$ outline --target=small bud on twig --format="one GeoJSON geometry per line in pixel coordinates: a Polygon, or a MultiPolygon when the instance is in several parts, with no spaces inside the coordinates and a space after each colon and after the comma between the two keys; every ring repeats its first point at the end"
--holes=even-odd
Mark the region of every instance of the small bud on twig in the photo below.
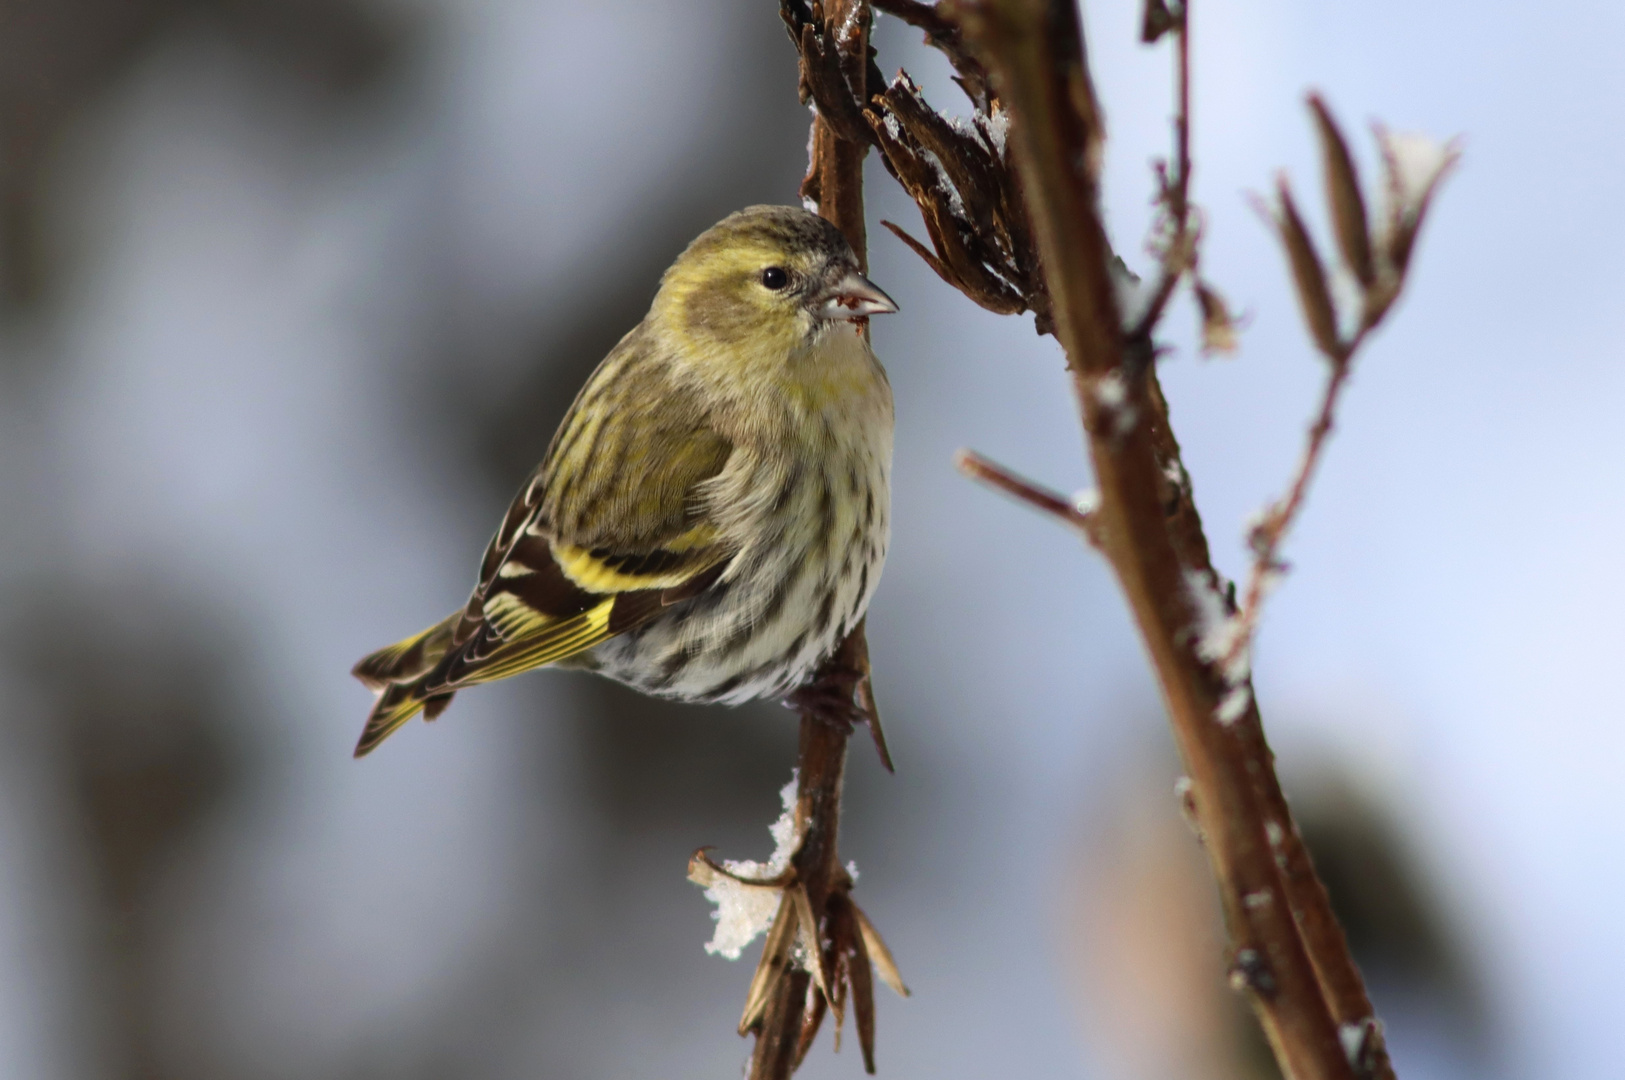
{"type": "Polygon", "coordinates": [[[1169,31],[1178,25],[1179,20],[1163,0],[1144,0],[1142,10],[1141,33],[1141,42],[1145,44],[1153,44],[1169,31]]]}
{"type": "Polygon", "coordinates": [[[1201,336],[1203,353],[1215,353],[1232,354],[1238,349],[1238,323],[1221,295],[1208,282],[1197,280],[1195,290],[1201,316],[1201,336]]]}

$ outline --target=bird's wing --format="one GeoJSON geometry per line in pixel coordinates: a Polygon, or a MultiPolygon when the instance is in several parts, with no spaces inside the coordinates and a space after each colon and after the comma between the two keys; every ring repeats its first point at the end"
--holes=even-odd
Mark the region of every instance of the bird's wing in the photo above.
{"type": "Polygon", "coordinates": [[[483,561],[480,580],[453,632],[449,651],[425,679],[420,694],[431,696],[565,659],[641,624],[666,606],[695,594],[716,580],[732,553],[710,516],[701,485],[722,472],[734,446],[708,423],[706,413],[692,392],[671,384],[664,366],[647,356],[619,357],[616,350],[589,382],[561,426],[546,460],[510,508],[483,561]]]}

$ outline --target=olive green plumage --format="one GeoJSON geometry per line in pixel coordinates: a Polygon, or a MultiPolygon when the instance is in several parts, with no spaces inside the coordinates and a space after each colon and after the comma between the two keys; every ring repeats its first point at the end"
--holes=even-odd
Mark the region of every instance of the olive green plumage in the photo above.
{"type": "Polygon", "coordinates": [[[807,680],[863,615],[883,565],[888,540],[892,402],[884,371],[867,344],[866,317],[896,306],[860,274],[852,251],[834,226],[799,208],[759,206],[732,215],[697,238],[666,272],[647,317],[615,347],[590,377],[488,547],[466,607],[428,629],[362,659],[353,673],[379,694],[355,752],[362,756],[419,711],[432,720],[460,689],[547,664],[588,668],[661,697],[733,703],[786,694],[807,680]]]}

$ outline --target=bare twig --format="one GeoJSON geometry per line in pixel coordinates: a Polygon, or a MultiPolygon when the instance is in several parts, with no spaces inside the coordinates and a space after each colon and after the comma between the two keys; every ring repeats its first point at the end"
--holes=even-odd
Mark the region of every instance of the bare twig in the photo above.
{"type": "Polygon", "coordinates": [[[1228,665],[1237,662],[1249,647],[1255,633],[1261,605],[1274,580],[1286,567],[1279,557],[1280,546],[1300,510],[1334,424],[1335,411],[1351,370],[1351,360],[1345,359],[1332,365],[1315,419],[1310,427],[1304,451],[1285,497],[1269,506],[1249,533],[1249,545],[1253,553],[1253,560],[1237,614],[1237,629],[1224,659],[1228,665]]]}
{"type": "Polygon", "coordinates": [[[954,464],[960,472],[1012,496],[1082,532],[1091,543],[1098,545],[1092,512],[1082,508],[1077,499],[1069,499],[1058,493],[1035,484],[980,455],[967,449],[962,449],[955,455],[954,464]]]}
{"type": "Polygon", "coordinates": [[[1164,231],[1172,230],[1162,246],[1158,279],[1149,302],[1129,333],[1129,337],[1149,336],[1157,326],[1182,276],[1195,266],[1198,234],[1191,224],[1193,209],[1190,203],[1190,57],[1188,0],[1172,11],[1159,0],[1147,0],[1144,37],[1152,40],[1171,30],[1175,36],[1175,106],[1172,175],[1159,163],[1160,202],[1164,217],[1164,231]]]}

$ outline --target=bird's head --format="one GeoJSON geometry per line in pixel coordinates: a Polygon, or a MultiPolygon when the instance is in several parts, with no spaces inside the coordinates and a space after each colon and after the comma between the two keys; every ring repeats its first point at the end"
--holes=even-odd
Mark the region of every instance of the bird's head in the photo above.
{"type": "Polygon", "coordinates": [[[703,351],[744,349],[788,354],[816,343],[822,336],[839,327],[874,314],[896,312],[897,304],[859,272],[857,260],[841,232],[833,224],[806,210],[782,206],[754,206],[733,214],[695,239],[666,273],[652,311],[660,321],[703,351]]]}

